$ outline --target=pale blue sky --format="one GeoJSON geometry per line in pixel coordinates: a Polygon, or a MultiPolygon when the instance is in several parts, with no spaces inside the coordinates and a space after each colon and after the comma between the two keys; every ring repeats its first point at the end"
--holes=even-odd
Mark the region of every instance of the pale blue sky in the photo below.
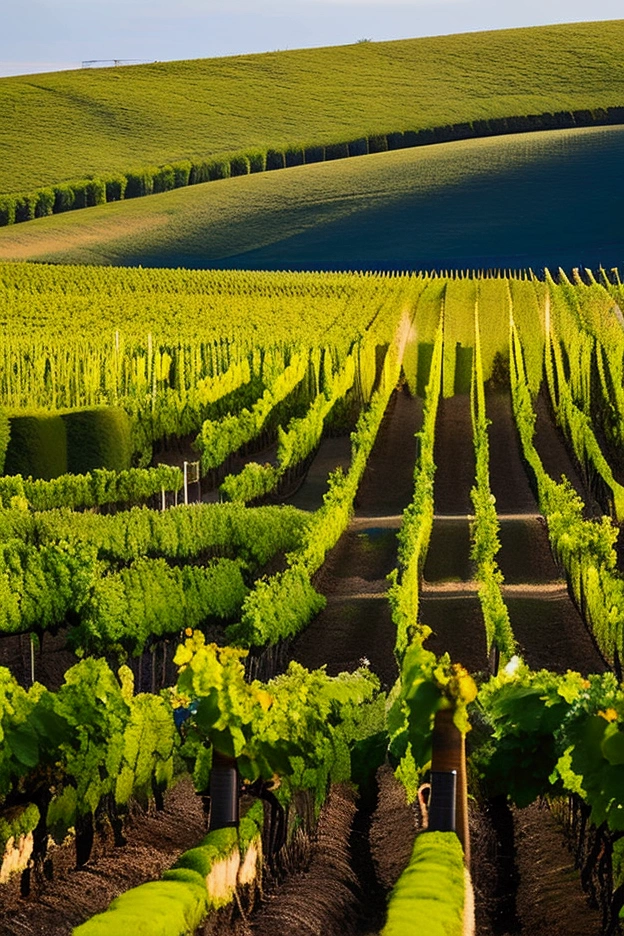
{"type": "Polygon", "coordinates": [[[384,40],[469,31],[553,23],[622,18],[622,0],[523,0],[519,3],[502,0],[375,0],[191,0],[6,0],[0,19],[0,76],[79,67],[83,60],[165,60],[206,57],[348,43],[361,39],[384,40]]]}

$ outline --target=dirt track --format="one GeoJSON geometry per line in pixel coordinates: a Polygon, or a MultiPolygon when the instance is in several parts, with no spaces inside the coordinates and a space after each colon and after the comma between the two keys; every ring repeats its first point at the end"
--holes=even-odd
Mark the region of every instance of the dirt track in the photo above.
{"type": "MultiPolygon", "coordinates": [[[[398,675],[394,652],[395,634],[385,593],[388,586],[386,576],[396,566],[397,552],[396,531],[400,528],[402,512],[411,500],[413,492],[413,474],[416,451],[414,436],[421,424],[422,404],[404,389],[393,396],[382,424],[357,495],[355,518],[326,561],[315,582],[317,589],[327,597],[328,605],[293,645],[293,657],[307,667],[315,668],[325,664],[330,675],[355,668],[361,659],[368,659],[373,671],[379,675],[385,688],[390,689],[398,675]]],[[[294,502],[300,506],[309,483],[315,490],[318,484],[316,476],[317,465],[313,463],[312,472],[294,502]]]]}
{"type": "MultiPolygon", "coordinates": [[[[328,596],[328,607],[295,645],[295,656],[312,667],[328,661],[330,673],[352,667],[365,655],[387,685],[394,671],[391,661],[392,630],[385,604],[383,576],[395,562],[392,531],[398,525],[393,514],[408,502],[409,443],[414,428],[405,398],[387,416],[364,483],[358,497],[358,515],[327,561],[317,585],[328,596]],[[385,507],[375,501],[375,488],[369,484],[382,478],[385,507]],[[391,515],[372,524],[372,516],[383,511],[391,515]]],[[[487,400],[490,429],[492,488],[501,517],[499,562],[507,583],[504,592],[520,651],[531,667],[563,671],[573,667],[585,673],[603,671],[605,666],[569,597],[551,554],[545,524],[524,472],[508,394],[489,394],[487,400]]],[[[474,672],[487,672],[484,628],[469,556],[470,489],[475,475],[469,404],[467,396],[442,401],[436,433],[435,521],[425,569],[421,601],[421,619],[434,629],[426,645],[437,653],[447,652],[474,672]]],[[[522,883],[517,896],[517,931],[530,936],[596,936],[601,931],[596,914],[588,908],[576,875],[570,872],[570,857],[552,817],[543,810],[537,822],[533,820],[537,807],[515,813],[517,865],[522,883]],[[535,853],[548,855],[552,870],[545,878],[533,870],[535,853]],[[550,902],[557,910],[551,921],[547,915],[550,902]]],[[[564,472],[582,493],[584,489],[556,430],[542,408],[538,441],[542,457],[556,477],[564,472]]],[[[484,906],[479,906],[478,936],[490,936],[494,931],[484,906]]],[[[496,936],[507,936],[507,930],[499,919],[496,936]]]]}

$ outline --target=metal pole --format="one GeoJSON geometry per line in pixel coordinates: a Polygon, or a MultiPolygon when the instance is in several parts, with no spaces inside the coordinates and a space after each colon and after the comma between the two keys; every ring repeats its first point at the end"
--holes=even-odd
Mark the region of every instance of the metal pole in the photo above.
{"type": "Polygon", "coordinates": [[[428,831],[456,832],[456,797],[457,775],[456,769],[450,771],[431,771],[431,797],[428,810],[428,831]]]}
{"type": "Polygon", "coordinates": [[[213,749],[213,757],[210,778],[210,810],[209,831],[231,827],[239,827],[239,778],[236,760],[213,749]]]}
{"type": "Polygon", "coordinates": [[[188,505],[188,462],[184,460],[184,501],[185,505],[188,505]]]}

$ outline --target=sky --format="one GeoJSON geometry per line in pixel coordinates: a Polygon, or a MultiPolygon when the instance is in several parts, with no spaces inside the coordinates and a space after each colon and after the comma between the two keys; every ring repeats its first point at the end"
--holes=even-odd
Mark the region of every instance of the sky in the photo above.
{"type": "Polygon", "coordinates": [[[622,18],[622,0],[523,0],[519,3],[508,0],[322,0],[120,0],[3,0],[0,22],[0,76],[82,67],[85,60],[105,63],[159,61],[218,56],[351,43],[364,39],[378,41],[471,31],[567,22],[622,18]]]}

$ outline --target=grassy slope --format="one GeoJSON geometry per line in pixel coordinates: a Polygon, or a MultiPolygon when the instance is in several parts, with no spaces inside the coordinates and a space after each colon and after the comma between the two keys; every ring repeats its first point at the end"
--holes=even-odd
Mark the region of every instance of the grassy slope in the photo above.
{"type": "Polygon", "coordinates": [[[610,22],[574,24],[318,49],[96,70],[85,70],[0,79],[0,123],[1,129],[0,192],[28,191],[45,184],[191,156],[300,142],[319,143],[356,138],[362,134],[429,127],[476,119],[624,104],[624,19],[610,22]]]}
{"type": "Polygon", "coordinates": [[[621,265],[624,261],[620,206],[624,206],[624,129],[612,128],[537,133],[435,145],[236,178],[38,220],[0,230],[0,259],[199,267],[224,266],[259,268],[415,268],[467,266],[621,265]]]}

